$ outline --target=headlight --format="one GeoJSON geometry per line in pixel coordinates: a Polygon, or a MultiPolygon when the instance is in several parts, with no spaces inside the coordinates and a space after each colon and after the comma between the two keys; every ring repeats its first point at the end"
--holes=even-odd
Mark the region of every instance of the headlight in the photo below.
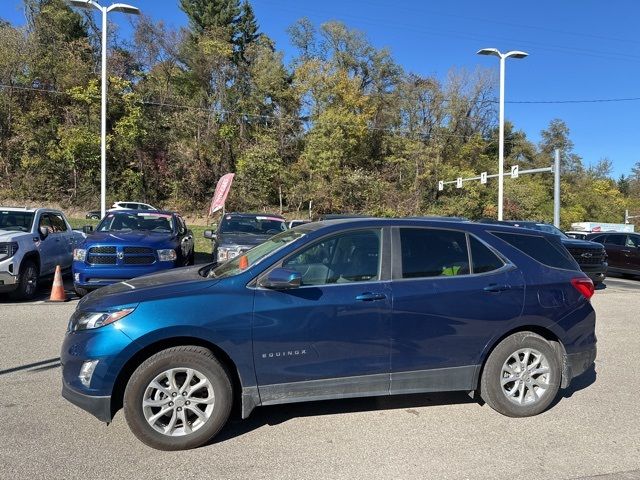
{"type": "Polygon", "coordinates": [[[226,261],[229,257],[228,252],[229,254],[229,249],[219,247],[217,251],[217,258],[218,262],[222,262],[226,261]]]}
{"type": "Polygon", "coordinates": [[[73,260],[78,261],[85,261],[86,259],[86,249],[80,249],[76,248],[73,252],[73,260]]]}
{"type": "Polygon", "coordinates": [[[15,255],[19,248],[17,242],[8,242],[6,243],[0,243],[0,260],[5,260],[3,259],[9,258],[15,255]]]}
{"type": "Polygon", "coordinates": [[[231,260],[241,254],[247,248],[239,247],[219,247],[218,250],[218,259],[217,257],[218,262],[222,262],[227,260],[231,260]]]}
{"type": "Polygon", "coordinates": [[[126,308],[110,312],[88,312],[76,311],[71,318],[69,325],[69,330],[71,331],[86,330],[93,329],[108,325],[121,319],[133,312],[135,308],[126,308]]]}
{"type": "Polygon", "coordinates": [[[172,261],[176,260],[177,256],[176,251],[172,249],[161,249],[156,251],[159,259],[159,261],[172,261]]]}

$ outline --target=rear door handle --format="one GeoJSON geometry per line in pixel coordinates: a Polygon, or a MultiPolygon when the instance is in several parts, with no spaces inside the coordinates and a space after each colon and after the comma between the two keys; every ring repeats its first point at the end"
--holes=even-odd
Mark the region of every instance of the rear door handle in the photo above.
{"type": "Polygon", "coordinates": [[[386,299],[386,295],[379,293],[366,292],[356,296],[356,300],[359,301],[373,301],[382,300],[386,299]]]}
{"type": "Polygon", "coordinates": [[[501,284],[492,284],[485,287],[484,286],[484,291],[491,292],[500,292],[505,291],[511,289],[511,285],[501,284]]]}

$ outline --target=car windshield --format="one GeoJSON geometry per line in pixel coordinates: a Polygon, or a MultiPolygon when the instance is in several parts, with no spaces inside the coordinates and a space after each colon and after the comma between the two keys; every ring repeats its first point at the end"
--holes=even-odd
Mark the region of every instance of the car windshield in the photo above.
{"type": "Polygon", "coordinates": [[[265,258],[273,253],[305,236],[306,231],[288,230],[273,237],[263,243],[228,261],[208,271],[207,277],[216,278],[221,278],[235,275],[255,265],[265,258]]]}
{"type": "Polygon", "coordinates": [[[265,235],[271,234],[274,235],[286,230],[286,225],[284,220],[278,217],[262,216],[247,216],[225,215],[220,225],[219,233],[224,234],[242,234],[265,235]]]}
{"type": "Polygon", "coordinates": [[[0,211],[0,230],[6,230],[26,232],[30,231],[33,223],[34,216],[34,212],[12,211],[0,211]]]}
{"type": "Polygon", "coordinates": [[[517,225],[523,228],[544,232],[559,236],[563,238],[567,238],[566,234],[554,226],[552,225],[541,223],[528,223],[524,224],[519,224],[517,225]]]}
{"type": "Polygon", "coordinates": [[[100,223],[96,230],[100,232],[123,231],[143,231],[165,233],[173,232],[174,228],[174,220],[171,214],[144,212],[109,212],[100,223]]]}

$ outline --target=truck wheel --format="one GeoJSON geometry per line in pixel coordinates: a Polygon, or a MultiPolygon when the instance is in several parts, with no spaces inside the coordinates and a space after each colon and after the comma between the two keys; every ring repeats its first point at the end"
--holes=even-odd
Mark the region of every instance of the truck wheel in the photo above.
{"type": "Polygon", "coordinates": [[[556,397],[561,381],[561,367],[557,352],[549,342],[542,337],[532,332],[518,332],[506,338],[496,346],[485,363],[481,379],[480,392],[482,398],[491,408],[504,415],[511,417],[524,417],[536,415],[547,409],[556,397]]]}
{"type": "Polygon", "coordinates": [[[74,290],[75,292],[80,298],[88,294],[89,292],[89,290],[81,287],[74,286],[74,290]]]}
{"type": "Polygon", "coordinates": [[[39,274],[38,267],[33,260],[25,260],[20,267],[17,290],[13,292],[14,298],[28,300],[33,299],[37,293],[39,282],[39,274]]]}
{"type": "Polygon", "coordinates": [[[167,349],[155,354],[140,365],[134,372],[125,389],[123,406],[125,417],[130,428],[136,437],[150,447],[162,450],[181,450],[193,448],[203,445],[216,435],[226,422],[229,416],[232,404],[232,388],[228,374],[210,350],[196,346],[181,346],[167,349]]]}

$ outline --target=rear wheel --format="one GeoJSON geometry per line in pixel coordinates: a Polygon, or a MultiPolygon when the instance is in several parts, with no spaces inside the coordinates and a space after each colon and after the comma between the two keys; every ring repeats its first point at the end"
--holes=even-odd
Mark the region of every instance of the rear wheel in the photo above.
{"type": "Polygon", "coordinates": [[[127,384],[124,396],[124,413],[129,426],[138,439],[151,447],[162,450],[182,450],[201,446],[214,437],[227,421],[232,406],[232,389],[228,374],[210,350],[196,346],[182,346],[164,350],[152,356],[138,367],[127,384]]]}
{"type": "Polygon", "coordinates": [[[39,272],[36,263],[32,260],[25,260],[22,264],[20,269],[18,281],[18,289],[12,293],[15,298],[28,300],[32,299],[36,295],[39,283],[39,272]]]}
{"type": "Polygon", "coordinates": [[[536,415],[547,409],[556,397],[561,381],[561,365],[556,350],[546,339],[532,332],[519,332],[506,338],[496,346],[485,363],[482,376],[480,389],[483,400],[492,408],[502,414],[511,417],[524,417],[536,415]]]}

